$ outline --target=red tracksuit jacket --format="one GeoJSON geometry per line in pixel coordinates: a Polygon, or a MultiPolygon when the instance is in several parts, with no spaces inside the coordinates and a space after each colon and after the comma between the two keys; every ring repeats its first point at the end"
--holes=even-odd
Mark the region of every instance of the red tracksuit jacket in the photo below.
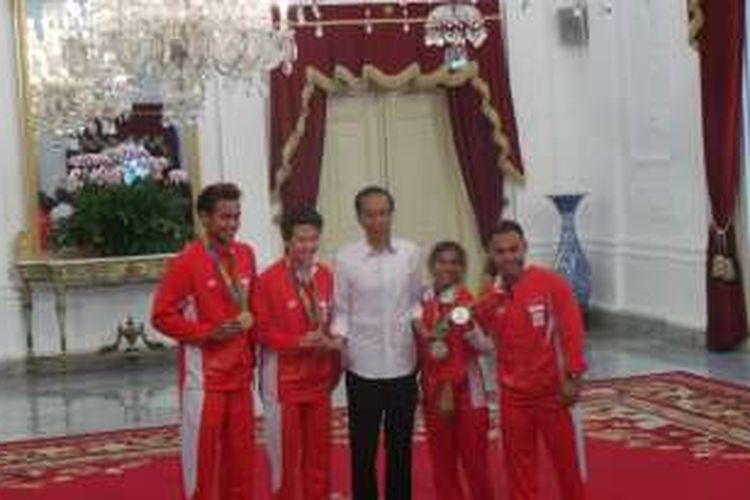
{"type": "MultiPolygon", "coordinates": [[[[479,352],[477,346],[472,345],[466,335],[470,331],[475,328],[474,324],[470,323],[463,326],[451,325],[445,339],[449,349],[449,356],[443,360],[436,360],[429,352],[429,343],[420,338],[418,342],[419,350],[419,356],[427,398],[432,400],[432,393],[437,387],[439,382],[461,382],[467,377],[469,369],[472,363],[476,363],[479,352]]],[[[440,319],[446,315],[456,306],[470,306],[474,300],[473,296],[465,287],[461,286],[456,289],[454,300],[449,303],[441,302],[440,298],[433,291],[428,292],[421,302],[422,314],[422,320],[428,330],[433,331],[440,319]]]]}
{"type": "MultiPolygon", "coordinates": [[[[252,381],[253,361],[251,332],[222,341],[206,341],[207,336],[225,321],[236,317],[242,311],[234,301],[203,242],[196,241],[189,244],[170,262],[155,295],[152,312],[152,323],[156,329],[179,342],[179,369],[181,386],[186,388],[224,391],[248,388],[252,381]]],[[[225,267],[229,267],[228,251],[234,254],[238,277],[250,295],[255,281],[256,269],[254,253],[248,245],[234,242],[227,248],[220,250],[220,255],[225,267]]]]}
{"type": "Polygon", "coordinates": [[[564,278],[555,272],[538,267],[529,266],[510,292],[497,287],[490,290],[475,309],[476,317],[485,330],[495,335],[498,360],[498,378],[507,395],[512,397],[529,398],[552,396],[557,397],[564,373],[581,374],[587,369],[583,351],[583,327],[580,310],[570,287],[564,278]]]}
{"type": "MultiPolygon", "coordinates": [[[[314,327],[307,315],[295,288],[287,260],[281,259],[260,275],[254,291],[253,307],[256,318],[256,337],[264,347],[262,360],[261,385],[265,397],[276,397],[280,403],[290,403],[308,401],[329,395],[340,368],[339,354],[315,349],[302,349],[298,347],[300,339],[314,327]]],[[[333,274],[326,266],[317,263],[312,275],[318,290],[319,307],[323,317],[330,318],[333,293],[333,274]]],[[[312,287],[308,287],[308,296],[312,297],[312,287]]]]}

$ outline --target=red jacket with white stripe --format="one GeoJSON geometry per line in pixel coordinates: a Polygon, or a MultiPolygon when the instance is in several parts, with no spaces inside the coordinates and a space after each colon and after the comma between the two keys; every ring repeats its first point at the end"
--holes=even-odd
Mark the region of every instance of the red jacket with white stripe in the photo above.
{"type": "MultiPolygon", "coordinates": [[[[234,301],[203,242],[196,241],[189,244],[171,260],[154,297],[152,311],[152,324],[157,330],[179,342],[179,370],[181,387],[219,391],[242,389],[251,386],[253,369],[252,340],[251,330],[221,341],[208,340],[208,336],[225,321],[236,318],[241,312],[240,308],[234,301]]],[[[224,266],[229,269],[229,251],[234,254],[237,276],[248,293],[248,307],[256,273],[254,251],[247,245],[233,241],[228,248],[215,245],[224,266]]]]}
{"type": "MultiPolygon", "coordinates": [[[[261,389],[264,400],[288,403],[309,401],[329,395],[339,375],[340,365],[340,354],[323,349],[299,347],[300,339],[307,333],[315,329],[296,290],[289,264],[286,259],[281,259],[260,275],[254,291],[253,308],[256,318],[256,337],[262,346],[261,389]]],[[[318,296],[318,305],[323,321],[328,321],[332,310],[333,286],[333,274],[327,266],[316,264],[312,278],[316,285],[318,296]]],[[[312,297],[312,286],[307,286],[308,296],[312,297]]]]}
{"type": "MultiPolygon", "coordinates": [[[[448,346],[449,354],[445,359],[437,360],[429,352],[429,343],[419,337],[419,352],[420,366],[423,375],[433,380],[458,382],[466,376],[469,366],[476,362],[479,353],[491,348],[491,344],[475,341],[482,333],[476,330],[473,322],[462,326],[451,324],[449,319],[447,334],[444,339],[448,346]]],[[[443,318],[448,318],[451,312],[457,306],[470,306],[474,302],[474,298],[470,291],[463,286],[459,286],[450,298],[442,294],[436,294],[433,290],[429,290],[421,300],[422,320],[429,331],[434,331],[439,321],[443,318]]]]}
{"type": "MultiPolygon", "coordinates": [[[[477,327],[473,321],[468,324],[460,326],[449,323],[447,333],[444,339],[448,347],[448,356],[444,359],[438,360],[431,355],[429,342],[418,336],[418,349],[423,390],[426,401],[434,401],[441,383],[448,382],[459,384],[467,383],[471,391],[476,392],[477,406],[484,401],[484,387],[478,362],[479,354],[492,350],[492,342],[477,327]]],[[[451,293],[436,294],[434,290],[429,290],[424,296],[420,304],[422,321],[427,329],[433,333],[441,318],[448,318],[454,308],[460,306],[470,307],[475,298],[465,286],[459,286],[451,293]]]]}
{"type": "Polygon", "coordinates": [[[487,292],[475,309],[475,315],[485,330],[492,333],[496,340],[498,364],[498,378],[501,386],[508,396],[521,398],[555,396],[559,394],[562,378],[567,374],[581,375],[586,369],[583,346],[584,331],[580,310],[570,286],[562,275],[539,267],[529,266],[509,292],[496,286],[487,292]]]}

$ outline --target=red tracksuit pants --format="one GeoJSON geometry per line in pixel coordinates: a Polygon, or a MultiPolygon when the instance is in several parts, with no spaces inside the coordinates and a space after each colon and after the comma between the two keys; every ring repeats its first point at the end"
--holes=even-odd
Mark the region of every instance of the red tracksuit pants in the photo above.
{"type": "Polygon", "coordinates": [[[253,498],[254,446],[254,428],[253,393],[249,387],[240,390],[226,391],[183,390],[181,426],[183,491],[185,498],[193,500],[249,500],[253,498]]]}
{"type": "Polygon", "coordinates": [[[437,500],[460,500],[466,498],[461,489],[459,468],[463,468],[472,500],[493,499],[488,459],[488,440],[489,418],[487,406],[473,407],[467,383],[454,387],[455,412],[448,418],[438,413],[434,402],[426,401],[424,412],[428,443],[433,472],[433,479],[437,500]]]}
{"type": "Polygon", "coordinates": [[[563,407],[557,396],[529,401],[520,401],[501,391],[501,410],[500,417],[503,445],[509,485],[510,500],[535,500],[539,499],[538,484],[538,443],[540,435],[549,454],[557,476],[558,489],[562,500],[584,500],[588,498],[585,483],[585,466],[584,446],[580,423],[574,413],[575,409],[563,407]]]}
{"type": "Polygon", "coordinates": [[[327,395],[309,401],[290,403],[270,403],[265,408],[265,422],[269,454],[272,470],[272,488],[275,500],[328,500],[330,495],[331,417],[331,398],[327,395]]]}

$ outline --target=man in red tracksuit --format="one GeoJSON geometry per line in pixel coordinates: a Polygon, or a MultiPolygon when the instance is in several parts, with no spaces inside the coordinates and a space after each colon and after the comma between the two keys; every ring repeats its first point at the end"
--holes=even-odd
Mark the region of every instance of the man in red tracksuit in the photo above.
{"type": "Polygon", "coordinates": [[[154,298],[152,320],[154,327],[179,342],[179,379],[181,402],[181,432],[183,485],[185,498],[201,500],[245,500],[253,498],[253,396],[251,387],[253,366],[251,328],[253,319],[249,311],[250,294],[256,274],[254,253],[249,246],[234,241],[240,218],[240,191],[234,184],[214,184],[205,188],[197,199],[197,210],[205,232],[205,239],[188,244],[170,263],[154,298]]]}
{"type": "Polygon", "coordinates": [[[493,231],[488,247],[490,259],[497,274],[498,284],[487,292],[474,309],[477,318],[484,329],[494,335],[497,348],[498,376],[500,389],[502,438],[508,475],[511,500],[534,500],[538,498],[537,442],[541,435],[554,465],[561,497],[565,500],[582,500],[587,498],[584,449],[580,425],[574,411],[579,395],[582,375],[586,367],[583,351],[583,328],[580,310],[570,287],[563,277],[552,271],[533,266],[525,267],[526,243],[521,226],[512,221],[504,221],[493,231]]]}
{"type": "Polygon", "coordinates": [[[286,249],[285,256],[260,275],[255,291],[253,303],[257,320],[256,335],[262,345],[261,386],[269,456],[272,468],[272,490],[276,500],[328,500],[330,493],[331,418],[331,392],[339,379],[341,340],[330,332],[331,301],[333,296],[333,276],[329,269],[315,260],[323,223],[321,216],[312,208],[283,216],[281,227],[286,249]]]}
{"type": "Polygon", "coordinates": [[[470,493],[469,498],[476,500],[494,500],[489,471],[489,418],[486,393],[479,364],[479,354],[492,350],[492,343],[471,320],[469,310],[475,299],[463,283],[467,265],[465,251],[459,244],[451,241],[444,241],[435,245],[429,257],[429,265],[434,282],[421,301],[415,324],[418,340],[424,415],[433,473],[433,481],[438,499],[459,500],[465,498],[460,479],[463,470],[470,493]],[[462,311],[467,313],[460,317],[462,311]]]}

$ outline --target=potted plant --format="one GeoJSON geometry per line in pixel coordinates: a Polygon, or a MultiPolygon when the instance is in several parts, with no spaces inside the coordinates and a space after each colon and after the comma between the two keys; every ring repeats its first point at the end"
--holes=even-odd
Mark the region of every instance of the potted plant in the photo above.
{"type": "Polygon", "coordinates": [[[165,158],[152,156],[143,146],[132,142],[127,142],[101,152],[77,155],[69,159],[67,173],[57,194],[57,204],[51,213],[52,227],[49,246],[59,253],[102,257],[167,253],[178,251],[193,234],[190,187],[185,171],[171,167],[165,158]]]}

